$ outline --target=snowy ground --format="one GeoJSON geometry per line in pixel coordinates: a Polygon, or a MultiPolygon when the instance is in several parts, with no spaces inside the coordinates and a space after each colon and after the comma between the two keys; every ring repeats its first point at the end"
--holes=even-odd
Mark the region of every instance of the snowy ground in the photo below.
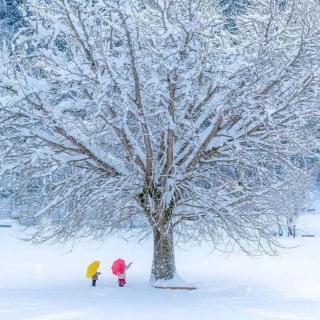
{"type": "Polygon", "coordinates": [[[191,292],[180,292],[161,290],[149,287],[148,282],[151,259],[151,243],[136,245],[117,240],[111,240],[103,245],[95,243],[83,243],[74,247],[72,253],[69,252],[70,247],[44,246],[36,247],[18,240],[11,235],[12,229],[0,228],[0,320],[113,320],[117,319],[162,320],[178,319],[187,320],[263,320],[320,320],[320,215],[311,215],[302,219],[300,223],[306,233],[313,233],[319,235],[313,238],[298,238],[285,243],[296,247],[285,252],[277,257],[248,258],[242,254],[224,255],[210,252],[208,247],[191,247],[186,250],[177,249],[177,264],[180,274],[188,281],[198,285],[198,290],[191,292]],[[116,281],[109,270],[112,261],[119,257],[135,263],[128,273],[128,286],[124,288],[117,287],[116,281]],[[84,275],[86,265],[94,259],[101,259],[103,275],[96,288],[92,288],[84,275]]]}

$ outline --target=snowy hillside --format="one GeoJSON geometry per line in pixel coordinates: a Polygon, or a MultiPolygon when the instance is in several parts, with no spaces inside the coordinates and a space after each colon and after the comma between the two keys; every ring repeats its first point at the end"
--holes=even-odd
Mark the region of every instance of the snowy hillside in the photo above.
{"type": "Polygon", "coordinates": [[[1,257],[0,290],[0,319],[23,320],[77,320],[88,319],[92,320],[167,319],[176,319],[191,320],[195,319],[248,320],[272,319],[281,320],[320,320],[320,255],[318,255],[320,244],[320,215],[311,215],[302,218],[301,224],[307,232],[312,231],[318,235],[313,238],[284,239],[284,244],[294,248],[282,252],[280,256],[272,257],[251,258],[241,254],[224,255],[211,252],[210,248],[191,246],[185,250],[177,250],[177,264],[180,275],[187,281],[198,285],[198,290],[192,292],[176,291],[168,291],[151,288],[148,283],[151,260],[151,243],[137,245],[117,240],[108,241],[104,244],[94,243],[83,243],[74,246],[71,253],[71,244],[65,247],[49,246],[34,247],[30,244],[19,241],[12,236],[13,229],[0,228],[1,257]],[[111,262],[119,256],[135,263],[128,273],[128,285],[124,288],[117,287],[116,282],[110,271],[111,262]],[[90,283],[84,276],[86,265],[94,259],[102,259],[102,277],[96,288],[90,287],[90,283]]]}

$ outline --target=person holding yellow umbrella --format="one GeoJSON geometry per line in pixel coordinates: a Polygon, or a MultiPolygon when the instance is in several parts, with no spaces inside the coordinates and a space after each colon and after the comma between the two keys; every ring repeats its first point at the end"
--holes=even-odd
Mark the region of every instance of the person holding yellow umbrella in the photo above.
{"type": "Polygon", "coordinates": [[[98,260],[93,262],[87,267],[86,276],[92,280],[92,286],[95,287],[100,274],[102,273],[98,272],[101,263],[98,260]]]}

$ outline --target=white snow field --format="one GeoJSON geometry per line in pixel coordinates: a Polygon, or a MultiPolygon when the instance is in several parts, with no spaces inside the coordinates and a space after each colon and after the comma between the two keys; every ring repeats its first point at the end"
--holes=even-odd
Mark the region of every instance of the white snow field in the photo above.
{"type": "Polygon", "coordinates": [[[299,231],[296,239],[284,240],[286,245],[294,247],[275,257],[250,258],[241,253],[228,255],[212,252],[209,247],[190,247],[176,250],[178,272],[185,280],[198,286],[198,291],[175,291],[156,289],[149,286],[148,280],[152,255],[151,241],[141,245],[118,240],[109,240],[102,244],[90,242],[75,245],[70,253],[71,246],[35,246],[12,237],[13,229],[0,228],[0,320],[127,320],[131,319],[148,320],[260,320],[264,319],[277,320],[320,320],[320,215],[314,214],[300,219],[300,225],[305,231],[299,231]],[[128,272],[128,285],[122,289],[118,287],[110,269],[113,260],[119,257],[135,263],[128,272]],[[95,288],[90,286],[90,282],[84,275],[87,264],[96,259],[102,260],[102,276],[95,288]],[[303,232],[318,235],[312,238],[300,237],[303,232]]]}

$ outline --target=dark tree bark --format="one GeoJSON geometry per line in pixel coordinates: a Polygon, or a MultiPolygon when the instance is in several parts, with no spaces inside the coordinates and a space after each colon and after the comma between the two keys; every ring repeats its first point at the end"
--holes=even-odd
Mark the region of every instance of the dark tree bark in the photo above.
{"type": "Polygon", "coordinates": [[[154,242],[154,247],[152,268],[151,281],[164,280],[169,280],[174,278],[176,272],[174,252],[173,229],[171,224],[162,226],[159,226],[153,230],[154,242]]]}

